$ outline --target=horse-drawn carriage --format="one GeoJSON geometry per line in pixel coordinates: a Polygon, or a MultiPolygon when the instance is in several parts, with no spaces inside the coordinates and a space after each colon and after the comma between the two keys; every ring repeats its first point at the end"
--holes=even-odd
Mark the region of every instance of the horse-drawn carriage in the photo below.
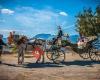
{"type": "Polygon", "coordinates": [[[67,42],[68,47],[69,46],[72,47],[73,50],[77,51],[77,52],[81,58],[82,57],[84,59],[88,59],[89,58],[94,61],[100,61],[100,36],[97,37],[97,38],[90,41],[86,43],[86,46],[85,46],[81,49],[78,48],[77,45],[72,44],[72,43],[67,41],[63,42],[65,41],[61,41],[62,43],[61,44],[63,45],[59,45],[53,44],[53,41],[51,40],[52,41],[40,39],[34,39],[30,41],[29,39],[30,43],[29,41],[28,44],[32,44],[32,46],[38,46],[43,52],[44,50],[44,54],[45,52],[48,59],[53,61],[54,63],[58,63],[66,61],[65,60],[65,56],[66,58],[65,53],[65,47],[67,42]],[[31,42],[32,41],[34,42],[31,42]]]}
{"type": "Polygon", "coordinates": [[[68,41],[64,42],[64,46],[62,45],[56,45],[51,42],[53,41],[49,41],[40,39],[36,39],[35,43],[36,42],[37,42],[36,46],[39,45],[40,45],[39,48],[41,45],[41,49],[45,52],[48,59],[53,61],[54,63],[58,63],[66,61],[65,60],[66,55],[65,57],[65,52],[66,46],[65,48],[66,45],[65,44],[66,42],[68,46],[72,47],[72,50],[74,50],[73,47],[75,47],[75,51],[78,53],[81,58],[85,59],[89,59],[89,58],[93,61],[100,61],[100,36],[98,36],[98,37],[94,39],[87,42],[86,44],[87,45],[80,49],[76,46],[78,45],[75,45],[69,42],[68,41]]]}
{"type": "MultiPolygon", "coordinates": [[[[43,40],[43,39],[34,39],[34,40],[32,40],[33,42],[30,41],[30,43],[29,44],[32,44],[34,53],[35,52],[38,52],[34,50],[37,50],[37,47],[38,47],[38,50],[40,50],[41,49],[41,52],[43,52],[43,50],[49,60],[53,61],[54,63],[60,63],[60,62],[63,62],[65,60],[65,53],[61,46],[59,46],[52,43],[52,41],[49,41],[49,40],[43,40]]],[[[44,54],[40,55],[44,57],[44,54]]],[[[40,52],[39,54],[41,54],[40,52]]],[[[39,52],[39,51],[38,51],[39,52]]]]}
{"type": "Polygon", "coordinates": [[[78,52],[81,58],[82,57],[84,59],[88,59],[89,58],[93,61],[100,61],[100,36],[99,34],[96,38],[88,42],[87,42],[86,46],[81,49],[78,49],[78,52]]]}

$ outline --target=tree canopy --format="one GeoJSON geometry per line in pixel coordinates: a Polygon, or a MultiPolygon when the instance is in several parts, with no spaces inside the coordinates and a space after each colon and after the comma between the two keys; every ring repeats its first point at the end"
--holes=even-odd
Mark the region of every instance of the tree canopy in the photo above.
{"type": "Polygon", "coordinates": [[[94,12],[91,8],[89,8],[85,9],[87,8],[83,9],[83,11],[79,12],[76,17],[77,18],[76,25],[76,29],[79,33],[80,35],[89,36],[96,36],[99,32],[100,34],[100,6],[97,6],[94,12]]]}

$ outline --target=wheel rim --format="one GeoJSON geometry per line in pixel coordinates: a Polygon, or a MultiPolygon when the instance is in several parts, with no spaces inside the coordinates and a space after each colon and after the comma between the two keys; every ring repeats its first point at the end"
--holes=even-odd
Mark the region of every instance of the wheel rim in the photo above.
{"type": "Polygon", "coordinates": [[[52,60],[52,53],[51,52],[47,52],[46,55],[49,60],[52,60]]]}
{"type": "Polygon", "coordinates": [[[59,55],[54,61],[53,59],[54,63],[60,63],[65,61],[65,53],[61,51],[59,51],[58,54],[59,55]]]}
{"type": "Polygon", "coordinates": [[[79,56],[84,59],[86,59],[90,58],[89,54],[89,50],[87,49],[81,49],[80,53],[79,51],[79,56]]]}
{"type": "Polygon", "coordinates": [[[58,51],[53,51],[52,54],[52,59],[55,60],[58,58],[60,57],[58,56],[60,56],[58,51]]]}
{"type": "Polygon", "coordinates": [[[100,50],[99,50],[92,48],[90,51],[90,56],[91,60],[96,61],[100,61],[100,50]]]}

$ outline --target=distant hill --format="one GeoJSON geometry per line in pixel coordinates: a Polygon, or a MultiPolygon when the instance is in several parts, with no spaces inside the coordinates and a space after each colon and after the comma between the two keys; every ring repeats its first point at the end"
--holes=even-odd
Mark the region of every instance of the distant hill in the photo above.
{"type": "MultiPolygon", "coordinates": [[[[53,37],[54,39],[55,35],[47,34],[38,34],[35,36],[33,37],[35,38],[47,40],[52,40],[53,37]]],[[[76,43],[78,39],[79,35],[72,35],[70,36],[70,40],[72,43],[76,43]]]]}
{"type": "Polygon", "coordinates": [[[37,38],[46,40],[53,35],[50,34],[38,34],[33,37],[36,38],[37,38]]]}

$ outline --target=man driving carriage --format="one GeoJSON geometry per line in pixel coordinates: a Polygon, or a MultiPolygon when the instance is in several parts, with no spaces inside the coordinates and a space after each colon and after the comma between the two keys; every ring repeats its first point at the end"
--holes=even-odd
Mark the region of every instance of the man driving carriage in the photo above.
{"type": "Polygon", "coordinates": [[[59,27],[58,25],[58,32],[57,37],[60,38],[63,36],[63,32],[60,25],[59,27]]]}

